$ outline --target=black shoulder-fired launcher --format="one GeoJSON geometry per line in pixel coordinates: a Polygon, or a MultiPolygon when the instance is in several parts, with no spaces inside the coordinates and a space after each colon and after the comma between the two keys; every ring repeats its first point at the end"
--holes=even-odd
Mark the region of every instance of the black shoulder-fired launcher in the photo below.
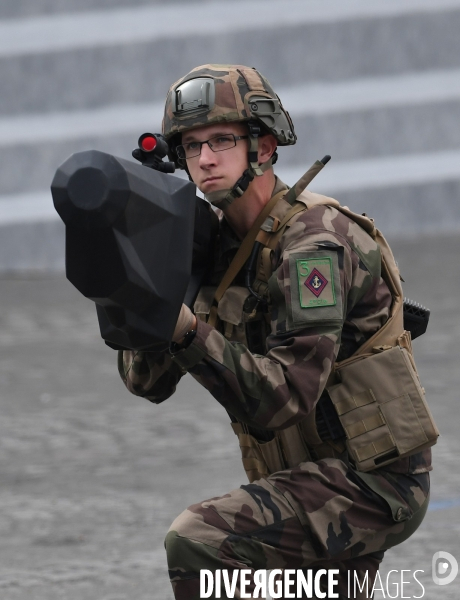
{"type": "Polygon", "coordinates": [[[139,138],[139,146],[132,155],[145,166],[94,150],[74,154],[59,167],[54,177],[51,188],[55,208],[66,225],[66,245],[65,256],[67,277],[82,294],[95,302],[102,337],[111,348],[160,351],[169,347],[182,302],[192,306],[204,277],[211,266],[212,248],[218,225],[217,217],[208,203],[197,196],[195,184],[178,177],[164,174],[174,172],[174,164],[162,161],[168,150],[167,145],[160,135],[145,134],[139,138]]]}

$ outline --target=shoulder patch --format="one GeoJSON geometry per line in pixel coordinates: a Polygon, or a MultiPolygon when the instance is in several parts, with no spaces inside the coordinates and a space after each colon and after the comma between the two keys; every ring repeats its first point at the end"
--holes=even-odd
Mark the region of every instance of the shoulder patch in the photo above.
{"type": "Polygon", "coordinates": [[[312,308],[320,306],[332,306],[336,305],[336,298],[334,280],[334,276],[332,266],[332,258],[328,256],[323,258],[314,258],[296,259],[297,272],[299,289],[299,299],[301,308],[312,308]]]}
{"type": "Polygon", "coordinates": [[[331,251],[318,250],[314,251],[294,252],[289,255],[289,276],[290,280],[289,295],[286,299],[287,305],[287,329],[293,329],[308,325],[315,322],[322,322],[326,324],[342,321],[343,315],[342,298],[340,276],[337,252],[331,251]]]}

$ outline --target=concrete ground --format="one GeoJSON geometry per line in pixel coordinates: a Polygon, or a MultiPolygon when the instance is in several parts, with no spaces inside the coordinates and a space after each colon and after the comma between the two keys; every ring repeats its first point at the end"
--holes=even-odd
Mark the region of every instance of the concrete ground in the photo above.
{"type": "MultiPolygon", "coordinates": [[[[245,482],[236,442],[223,409],[189,377],[183,379],[175,396],[158,407],[128,394],[117,376],[114,351],[106,347],[99,337],[94,308],[61,276],[4,277],[0,278],[0,484],[0,600],[171,600],[162,541],[171,521],[188,504],[224,492],[245,482]]],[[[381,571],[383,591],[376,591],[376,598],[422,597],[439,600],[457,599],[460,576],[450,585],[436,587],[431,577],[431,558],[437,550],[449,551],[460,561],[460,476],[458,466],[460,447],[458,395],[460,375],[457,347],[460,336],[460,322],[457,309],[460,292],[460,236],[394,242],[393,246],[405,280],[405,294],[433,310],[428,334],[413,343],[420,372],[442,436],[434,451],[431,509],[419,531],[403,545],[388,552],[381,571]],[[401,578],[408,583],[401,589],[401,578]]]]}

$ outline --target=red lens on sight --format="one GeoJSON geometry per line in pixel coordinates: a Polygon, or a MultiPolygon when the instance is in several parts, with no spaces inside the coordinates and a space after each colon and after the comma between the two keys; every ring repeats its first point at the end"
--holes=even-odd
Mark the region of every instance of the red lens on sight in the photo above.
{"type": "Polygon", "coordinates": [[[147,152],[153,151],[157,145],[157,141],[155,137],[151,136],[146,136],[146,137],[142,139],[141,144],[143,150],[147,152]]]}

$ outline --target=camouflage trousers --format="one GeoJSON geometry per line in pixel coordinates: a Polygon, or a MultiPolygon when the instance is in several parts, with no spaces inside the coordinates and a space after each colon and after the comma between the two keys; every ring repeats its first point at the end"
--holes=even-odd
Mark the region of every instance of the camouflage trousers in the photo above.
{"type": "MultiPolygon", "coordinates": [[[[325,459],[317,462],[305,462],[295,468],[279,472],[218,497],[190,506],[172,524],[165,541],[170,576],[176,600],[198,600],[200,596],[200,569],[214,572],[219,569],[230,571],[245,569],[257,570],[290,569],[300,570],[339,569],[339,581],[334,590],[342,598],[371,599],[374,579],[385,550],[406,540],[421,523],[428,504],[429,475],[373,474],[372,486],[366,485],[360,477],[343,462],[337,459],[325,459]],[[353,577],[369,582],[355,595],[349,595],[349,577],[353,577]]],[[[240,598],[238,581],[234,597],[240,598]]],[[[228,598],[223,588],[221,598],[228,598]]]]}

